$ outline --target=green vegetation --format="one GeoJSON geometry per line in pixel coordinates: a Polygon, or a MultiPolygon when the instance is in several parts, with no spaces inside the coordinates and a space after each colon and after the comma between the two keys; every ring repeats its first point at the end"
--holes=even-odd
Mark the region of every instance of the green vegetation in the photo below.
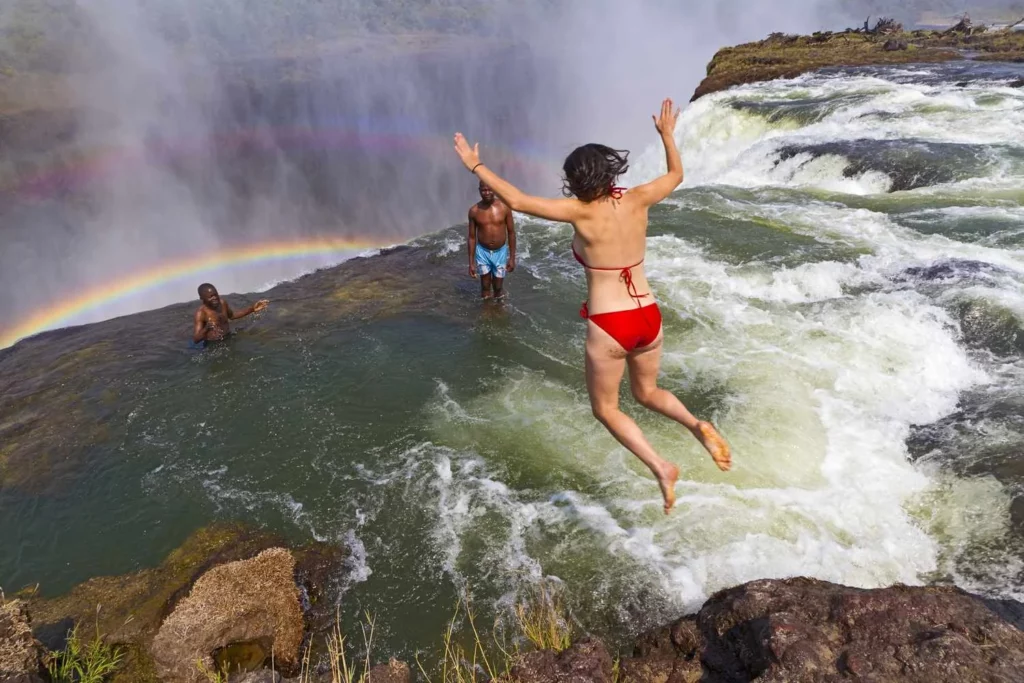
{"type": "Polygon", "coordinates": [[[68,634],[66,646],[63,651],[52,653],[47,667],[52,683],[104,683],[119,667],[124,656],[123,651],[105,643],[100,634],[98,624],[94,638],[85,643],[79,635],[79,628],[77,624],[68,634]]]}
{"type": "Polygon", "coordinates": [[[550,650],[560,652],[570,647],[573,633],[572,626],[566,618],[566,610],[556,592],[550,590],[545,583],[541,583],[527,600],[516,605],[515,612],[520,633],[531,642],[537,650],[550,650]]]}
{"type": "MultiPolygon", "coordinates": [[[[497,622],[490,632],[481,632],[469,598],[465,597],[458,602],[441,638],[440,655],[436,665],[428,666],[417,656],[416,663],[423,679],[430,683],[472,683],[510,680],[512,669],[524,654],[522,647],[529,645],[530,649],[562,651],[570,646],[573,630],[562,602],[548,586],[540,585],[514,608],[511,639],[500,629],[497,622]]],[[[340,615],[336,616],[334,627],[324,640],[330,683],[365,683],[372,678],[370,671],[406,669],[406,665],[393,660],[376,668],[371,667],[375,625],[373,617],[367,613],[361,626],[361,655],[355,658],[349,655],[348,639],[340,628],[340,615]]],[[[315,665],[313,653],[314,644],[312,638],[307,645],[301,665],[300,683],[313,683],[318,680],[313,672],[315,665]]],[[[200,669],[210,683],[220,683],[228,677],[225,671],[214,672],[200,669]]]]}

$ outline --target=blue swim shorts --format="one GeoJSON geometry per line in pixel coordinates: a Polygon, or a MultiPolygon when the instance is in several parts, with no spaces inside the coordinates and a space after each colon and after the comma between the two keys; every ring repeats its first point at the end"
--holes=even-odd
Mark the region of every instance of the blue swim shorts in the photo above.
{"type": "Polygon", "coordinates": [[[506,244],[495,250],[490,250],[477,243],[475,251],[475,258],[478,275],[484,275],[493,274],[495,278],[503,279],[506,275],[506,266],[508,261],[509,255],[508,245],[506,244]]]}

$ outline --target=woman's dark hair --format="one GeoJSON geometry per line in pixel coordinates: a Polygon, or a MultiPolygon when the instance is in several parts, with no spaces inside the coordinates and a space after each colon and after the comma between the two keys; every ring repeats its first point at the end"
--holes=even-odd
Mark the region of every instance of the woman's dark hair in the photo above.
{"type": "Polygon", "coordinates": [[[574,196],[585,202],[593,201],[610,194],[612,187],[619,176],[628,170],[628,150],[616,150],[601,144],[591,143],[576,148],[567,156],[563,165],[564,178],[562,192],[567,197],[574,196]]]}

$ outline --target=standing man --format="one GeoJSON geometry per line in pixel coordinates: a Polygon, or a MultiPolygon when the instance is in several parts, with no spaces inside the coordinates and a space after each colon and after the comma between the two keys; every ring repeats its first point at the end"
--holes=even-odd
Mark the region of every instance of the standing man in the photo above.
{"type": "Polygon", "coordinates": [[[468,239],[469,275],[475,279],[479,272],[482,298],[500,300],[505,297],[502,287],[506,272],[512,273],[515,269],[516,239],[513,215],[511,209],[497,198],[493,190],[481,181],[479,185],[480,201],[470,208],[468,218],[468,239]]]}

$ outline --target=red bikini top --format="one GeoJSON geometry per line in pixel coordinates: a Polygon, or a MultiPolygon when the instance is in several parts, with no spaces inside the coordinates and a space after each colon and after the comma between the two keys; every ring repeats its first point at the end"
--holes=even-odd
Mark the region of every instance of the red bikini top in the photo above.
{"type": "Polygon", "coordinates": [[[573,243],[571,247],[574,258],[586,269],[602,271],[620,271],[620,277],[624,282],[630,297],[636,299],[638,307],[641,307],[640,299],[651,295],[648,294],[638,294],[634,283],[632,277],[631,269],[643,263],[644,259],[632,265],[624,267],[614,267],[610,268],[589,266],[580,256],[577,252],[573,243]]]}
{"type": "MultiPolygon", "coordinates": [[[[620,271],[620,278],[625,284],[630,297],[636,299],[638,308],[641,307],[640,299],[644,297],[650,296],[650,294],[638,294],[634,283],[632,277],[631,269],[643,263],[644,259],[630,266],[607,268],[589,266],[580,256],[575,249],[575,245],[573,242],[572,247],[572,252],[575,259],[586,269],[604,271],[620,271]]],[[[614,199],[621,199],[627,188],[611,185],[609,195],[614,199]]]]}

